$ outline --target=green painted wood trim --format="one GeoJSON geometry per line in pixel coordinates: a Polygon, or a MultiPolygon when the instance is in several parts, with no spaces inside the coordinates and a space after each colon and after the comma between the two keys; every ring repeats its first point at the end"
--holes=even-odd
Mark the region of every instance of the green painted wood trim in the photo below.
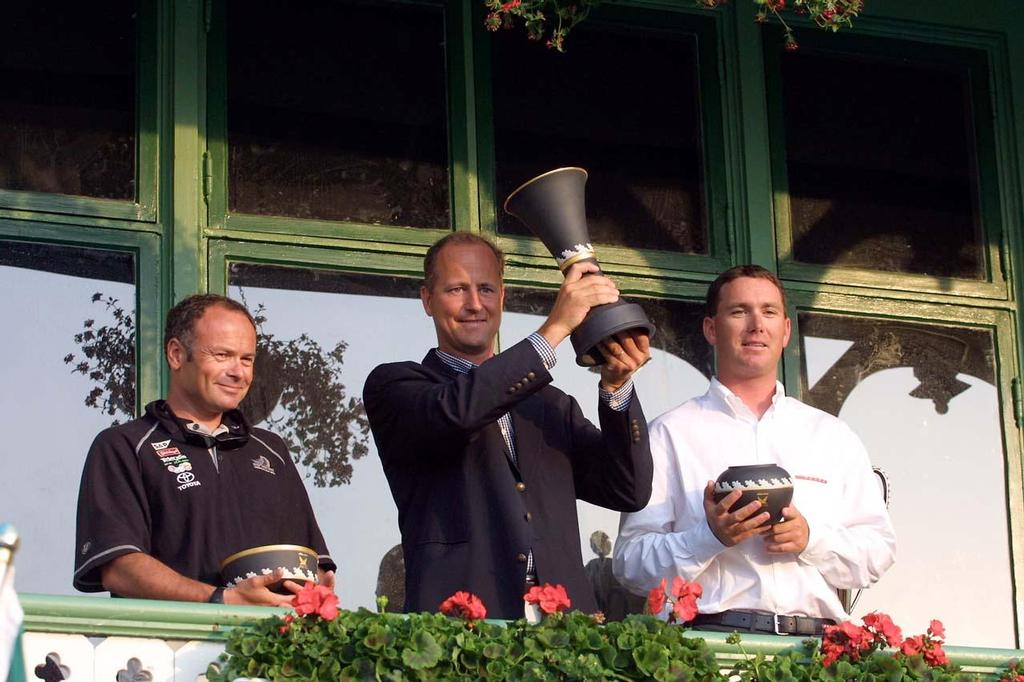
{"type": "Polygon", "coordinates": [[[422,278],[423,249],[404,253],[396,253],[392,248],[385,252],[375,249],[359,250],[355,248],[342,250],[290,244],[271,244],[243,242],[214,239],[209,244],[210,291],[226,292],[229,281],[230,262],[258,263],[288,267],[321,269],[408,277],[418,279],[422,278]]]}
{"type": "Polygon", "coordinates": [[[161,234],[162,230],[160,225],[155,223],[141,223],[109,218],[96,218],[82,215],[45,213],[7,209],[0,209],[0,218],[15,221],[39,222],[44,221],[49,224],[75,226],[79,231],[90,229],[94,227],[120,230],[128,232],[161,234]]]}
{"type": "Polygon", "coordinates": [[[206,287],[205,260],[205,242],[201,234],[206,222],[206,209],[202,195],[202,178],[205,124],[206,63],[205,3],[201,0],[163,0],[173,6],[172,81],[172,103],[173,152],[166,161],[172,165],[171,212],[168,222],[172,227],[170,249],[172,269],[171,301],[177,301],[190,294],[203,291],[206,287]]]}
{"type": "Polygon", "coordinates": [[[197,603],[76,596],[58,596],[22,593],[18,595],[25,612],[25,631],[40,632],[75,633],[96,636],[121,636],[150,637],[183,640],[224,640],[230,631],[276,614],[284,614],[289,610],[264,607],[215,605],[197,603]]]}
{"type": "MultiPolygon", "coordinates": [[[[679,272],[716,273],[722,270],[724,264],[719,260],[700,255],[637,249],[606,245],[595,245],[595,251],[603,269],[609,272],[635,267],[645,268],[651,272],[653,276],[679,276],[679,272]]],[[[503,236],[496,237],[496,242],[508,255],[531,256],[551,263],[555,262],[549,251],[538,239],[520,236],[503,236]]]]}
{"type": "Polygon", "coordinates": [[[479,193],[479,171],[477,155],[477,80],[475,76],[474,45],[475,9],[480,3],[475,0],[454,0],[447,3],[445,12],[446,30],[447,87],[448,115],[450,204],[452,212],[452,226],[459,231],[480,232],[479,193]]]}
{"type": "Polygon", "coordinates": [[[332,237],[380,242],[429,245],[441,237],[448,234],[449,230],[339,222],[335,222],[278,216],[261,216],[245,214],[229,214],[223,218],[224,229],[234,231],[247,231],[263,233],[292,235],[299,239],[310,236],[315,237],[332,237]]]}
{"type": "MultiPolygon", "coordinates": [[[[250,626],[261,619],[288,612],[284,609],[217,605],[92,597],[21,594],[20,599],[26,615],[24,630],[34,632],[76,633],[95,636],[114,635],[174,639],[223,641],[231,630],[250,626]]],[[[687,631],[687,637],[704,639],[723,668],[744,656],[761,654],[770,656],[800,647],[802,639],[794,637],[752,634],[744,634],[740,646],[726,643],[727,633],[687,631]]],[[[1024,657],[1023,650],[946,646],[950,661],[970,672],[992,675],[1005,668],[1009,661],[1024,657]]]]}
{"type": "Polygon", "coordinates": [[[135,302],[136,336],[136,410],[140,412],[143,405],[162,396],[162,380],[160,366],[152,361],[153,355],[148,349],[160,348],[163,330],[160,296],[161,266],[158,236],[150,233],[135,233],[97,228],[82,229],[25,221],[11,221],[0,218],[0,239],[7,239],[75,246],[92,249],[103,249],[130,253],[134,256],[136,298],[135,302]]]}
{"type": "Polygon", "coordinates": [[[772,151],[769,145],[768,119],[766,109],[765,65],[763,61],[762,34],[758,25],[754,23],[751,7],[738,3],[731,16],[733,27],[727,47],[735,54],[735,74],[730,84],[738,118],[738,129],[729,142],[737,148],[732,155],[738,189],[733,210],[736,234],[735,263],[756,263],[772,271],[777,272],[775,223],[772,199],[772,151]]]}
{"type": "Polygon", "coordinates": [[[228,175],[227,158],[228,150],[227,107],[228,90],[227,75],[227,38],[225,33],[227,21],[227,2],[211,2],[209,44],[207,54],[207,81],[208,89],[206,106],[207,116],[207,164],[204,170],[208,175],[204,178],[208,216],[208,225],[219,228],[225,227],[228,210],[228,175]]]}
{"type": "Polygon", "coordinates": [[[998,313],[994,329],[995,357],[1003,432],[1003,443],[1006,460],[1007,512],[1009,521],[1011,569],[1014,592],[1016,636],[1016,647],[1024,646],[1024,561],[1024,469],[1024,452],[1016,422],[1012,385],[1012,379],[1020,377],[1020,364],[1016,353],[1019,334],[1013,313],[998,313]]]}
{"type": "MultiPolygon", "coordinates": [[[[142,221],[150,218],[141,205],[133,202],[59,194],[54,194],[0,189],[0,206],[10,210],[73,215],[131,221],[142,221]]],[[[75,218],[81,223],[83,218],[75,218]]]]}
{"type": "Polygon", "coordinates": [[[161,142],[159,113],[161,101],[160,41],[158,36],[161,22],[159,1],[140,2],[137,27],[136,48],[138,56],[138,65],[136,71],[136,181],[136,202],[140,219],[152,221],[157,220],[159,189],[159,153],[161,142]]]}

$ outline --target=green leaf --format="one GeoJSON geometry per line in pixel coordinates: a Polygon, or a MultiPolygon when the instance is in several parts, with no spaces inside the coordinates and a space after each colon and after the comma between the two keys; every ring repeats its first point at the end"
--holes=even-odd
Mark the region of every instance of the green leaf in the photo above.
{"type": "Polygon", "coordinates": [[[667,654],[664,647],[659,645],[645,643],[634,649],[633,656],[639,670],[647,675],[654,676],[656,671],[666,669],[669,661],[667,654]]]}
{"type": "Polygon", "coordinates": [[[378,650],[390,644],[393,639],[392,635],[387,628],[378,625],[374,625],[369,629],[368,633],[363,640],[363,644],[368,648],[372,650],[378,650]]]}
{"type": "Polygon", "coordinates": [[[409,667],[415,670],[421,670],[435,666],[441,658],[442,650],[432,635],[424,630],[417,630],[411,638],[410,645],[402,653],[402,661],[409,667]]]}

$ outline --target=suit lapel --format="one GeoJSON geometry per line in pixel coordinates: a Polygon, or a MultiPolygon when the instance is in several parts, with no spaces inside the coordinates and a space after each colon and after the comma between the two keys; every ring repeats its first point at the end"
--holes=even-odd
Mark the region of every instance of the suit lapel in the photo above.
{"type": "MultiPolygon", "coordinates": [[[[512,458],[502,434],[500,425],[497,421],[486,426],[480,433],[484,453],[501,453],[502,457],[507,460],[509,466],[520,480],[522,476],[515,462],[512,458]]],[[[435,372],[445,379],[454,379],[460,374],[441,360],[432,348],[424,358],[422,362],[423,366],[435,372]]],[[[517,444],[519,437],[518,428],[513,425],[517,444]]],[[[513,424],[515,425],[515,415],[513,411],[513,424]]],[[[517,456],[519,450],[517,445],[517,456]]]]}

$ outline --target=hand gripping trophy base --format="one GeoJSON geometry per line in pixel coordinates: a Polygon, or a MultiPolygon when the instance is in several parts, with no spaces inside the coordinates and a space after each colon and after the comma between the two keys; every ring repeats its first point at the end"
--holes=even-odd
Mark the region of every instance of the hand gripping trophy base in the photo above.
{"type": "Polygon", "coordinates": [[[570,337],[578,365],[588,367],[604,364],[606,360],[597,344],[601,341],[615,334],[633,329],[643,329],[648,336],[653,335],[654,329],[640,305],[620,300],[616,302],[594,307],[570,337]]]}

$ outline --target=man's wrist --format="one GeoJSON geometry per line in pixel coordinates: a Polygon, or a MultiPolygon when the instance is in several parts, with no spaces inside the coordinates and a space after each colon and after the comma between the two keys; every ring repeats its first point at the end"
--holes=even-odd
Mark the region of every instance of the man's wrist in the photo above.
{"type": "Polygon", "coordinates": [[[570,335],[571,331],[546,321],[538,330],[537,333],[544,337],[551,347],[555,348],[570,335]]]}
{"type": "Polygon", "coordinates": [[[217,604],[225,604],[225,588],[218,586],[213,591],[207,601],[208,603],[217,604]]]}

